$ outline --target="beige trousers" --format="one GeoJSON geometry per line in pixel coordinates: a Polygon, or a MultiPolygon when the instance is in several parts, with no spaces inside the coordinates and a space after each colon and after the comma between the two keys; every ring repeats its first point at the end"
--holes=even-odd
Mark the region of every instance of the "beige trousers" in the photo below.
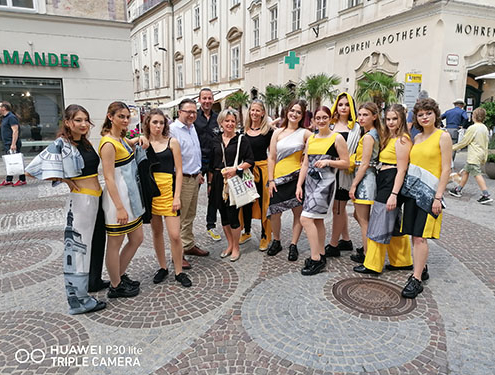
{"type": "Polygon", "coordinates": [[[193,232],[193,224],[196,214],[198,196],[199,184],[197,178],[189,177],[184,176],[182,185],[181,196],[180,222],[181,226],[181,239],[184,251],[190,250],[195,244],[193,232]]]}

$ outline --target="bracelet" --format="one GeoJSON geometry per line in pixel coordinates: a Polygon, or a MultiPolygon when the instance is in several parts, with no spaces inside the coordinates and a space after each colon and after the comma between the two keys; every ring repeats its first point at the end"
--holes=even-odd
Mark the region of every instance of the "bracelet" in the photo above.
{"type": "Polygon", "coordinates": [[[440,201],[442,200],[442,197],[438,198],[439,197],[435,197],[434,199],[440,201]]]}
{"type": "Polygon", "coordinates": [[[274,180],[268,180],[269,184],[271,182],[274,182],[274,180]]]}
{"type": "Polygon", "coordinates": [[[398,196],[398,193],[392,192],[390,193],[393,195],[398,196]]]}

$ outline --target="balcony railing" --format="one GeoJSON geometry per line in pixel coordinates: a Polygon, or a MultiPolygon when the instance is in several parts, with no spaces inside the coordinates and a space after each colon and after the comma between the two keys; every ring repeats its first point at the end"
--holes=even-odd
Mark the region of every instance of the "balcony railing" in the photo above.
{"type": "Polygon", "coordinates": [[[134,16],[133,19],[137,18],[144,14],[156,6],[162,3],[166,2],[170,2],[170,0],[149,0],[145,2],[144,3],[144,4],[138,7],[134,16]]]}

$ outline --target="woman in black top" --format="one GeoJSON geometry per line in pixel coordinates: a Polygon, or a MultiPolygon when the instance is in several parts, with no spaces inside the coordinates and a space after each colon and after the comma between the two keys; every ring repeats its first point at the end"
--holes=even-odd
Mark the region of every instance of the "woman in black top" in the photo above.
{"type": "Polygon", "coordinates": [[[152,198],[152,213],[151,226],[153,238],[153,243],[160,268],[155,274],[153,280],[155,284],[162,282],[168,274],[165,255],[164,230],[162,216],[164,216],[170,243],[175,272],[175,279],[185,287],[189,287],[193,284],[186,274],[182,272],[182,256],[183,250],[180,235],[180,221],[179,212],[181,203],[180,198],[182,183],[182,160],[179,142],[169,134],[169,127],[162,111],[158,109],[152,109],[144,120],[143,127],[144,134],[151,144],[146,151],[151,164],[154,179],[160,191],[160,196],[152,198]]]}
{"type": "Polygon", "coordinates": [[[252,151],[248,141],[243,137],[237,135],[235,131],[238,120],[238,113],[234,110],[224,110],[219,115],[217,120],[223,133],[214,139],[210,159],[210,170],[208,174],[208,183],[209,195],[213,197],[217,208],[220,212],[223,229],[228,242],[228,248],[220,254],[223,259],[231,254],[230,260],[233,262],[239,259],[240,255],[239,242],[241,229],[239,219],[239,210],[235,205],[231,207],[229,198],[224,199],[224,189],[227,183],[227,179],[232,177],[238,174],[242,174],[244,170],[254,165],[254,159],[252,151]],[[236,157],[238,140],[241,140],[238,159],[240,163],[237,167],[233,165],[236,157]]]}
{"type": "Polygon", "coordinates": [[[261,100],[254,100],[251,104],[248,110],[249,115],[245,122],[244,133],[251,146],[253,152],[255,164],[253,168],[253,172],[256,186],[260,198],[253,203],[242,207],[244,227],[244,232],[241,236],[240,241],[241,244],[247,241],[251,238],[251,221],[252,217],[261,220],[261,225],[262,229],[259,247],[259,251],[266,251],[271,240],[271,225],[270,220],[267,216],[267,212],[270,198],[268,188],[267,153],[273,133],[273,130],[267,119],[265,107],[261,100]]]}

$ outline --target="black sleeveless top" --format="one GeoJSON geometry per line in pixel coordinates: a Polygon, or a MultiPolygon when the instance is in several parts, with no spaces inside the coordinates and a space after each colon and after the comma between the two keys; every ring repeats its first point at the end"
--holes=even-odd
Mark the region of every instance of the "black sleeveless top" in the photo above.
{"type": "Polygon", "coordinates": [[[270,144],[273,133],[273,129],[270,129],[266,135],[250,136],[247,134],[244,135],[249,142],[254,156],[254,161],[259,161],[267,159],[267,150],[270,144]]]}
{"type": "Polygon", "coordinates": [[[81,140],[77,141],[73,141],[77,144],[77,148],[81,155],[84,161],[84,168],[82,169],[82,173],[79,177],[91,176],[98,173],[98,167],[100,162],[100,158],[92,146],[87,147],[83,144],[81,140]]]}
{"type": "Polygon", "coordinates": [[[159,162],[159,164],[154,171],[154,172],[174,174],[175,169],[173,153],[171,149],[170,148],[170,137],[166,149],[160,152],[155,152],[157,158],[159,162]]]}

